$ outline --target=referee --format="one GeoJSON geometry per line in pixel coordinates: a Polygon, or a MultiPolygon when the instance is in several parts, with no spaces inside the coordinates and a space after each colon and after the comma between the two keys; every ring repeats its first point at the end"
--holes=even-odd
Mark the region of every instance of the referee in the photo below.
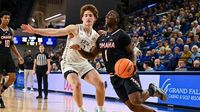
{"type": "Polygon", "coordinates": [[[45,49],[44,45],[41,44],[39,47],[39,51],[36,55],[34,61],[34,65],[33,69],[36,74],[37,78],[38,86],[38,93],[39,95],[35,98],[38,99],[42,98],[42,81],[43,79],[44,95],[45,95],[44,99],[47,99],[48,97],[47,98],[48,94],[48,75],[50,72],[51,67],[50,63],[50,59],[47,53],[44,51],[45,49]]]}

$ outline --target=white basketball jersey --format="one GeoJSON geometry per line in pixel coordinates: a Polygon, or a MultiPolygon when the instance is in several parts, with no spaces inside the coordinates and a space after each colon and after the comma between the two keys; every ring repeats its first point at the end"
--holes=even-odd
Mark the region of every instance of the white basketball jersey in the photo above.
{"type": "Polygon", "coordinates": [[[63,57],[62,55],[63,60],[67,62],[68,64],[81,63],[86,61],[88,60],[81,56],[81,54],[76,50],[70,49],[70,46],[76,44],[77,44],[85,51],[90,52],[91,48],[95,46],[97,38],[99,37],[99,35],[96,31],[92,29],[92,32],[90,36],[87,36],[87,35],[84,30],[82,24],[77,24],[78,28],[79,28],[79,32],[78,35],[72,38],[68,38],[67,41],[65,49],[63,53],[63,57]]]}

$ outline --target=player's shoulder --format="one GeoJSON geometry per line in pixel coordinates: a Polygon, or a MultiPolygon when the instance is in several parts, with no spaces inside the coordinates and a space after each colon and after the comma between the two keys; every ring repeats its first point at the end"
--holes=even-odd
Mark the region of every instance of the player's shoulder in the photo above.
{"type": "Polygon", "coordinates": [[[128,35],[126,31],[122,29],[119,29],[119,33],[126,35],[128,35]]]}

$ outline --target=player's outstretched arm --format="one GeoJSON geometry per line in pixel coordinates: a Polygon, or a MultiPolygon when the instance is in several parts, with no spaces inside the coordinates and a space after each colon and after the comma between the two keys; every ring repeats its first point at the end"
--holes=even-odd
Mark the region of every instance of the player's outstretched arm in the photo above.
{"type": "Polygon", "coordinates": [[[28,24],[29,25],[23,24],[22,23],[21,27],[23,31],[29,33],[33,34],[37,34],[45,36],[64,36],[70,34],[76,35],[78,31],[78,27],[75,25],[69,25],[64,28],[57,29],[51,28],[35,28],[28,24]]]}

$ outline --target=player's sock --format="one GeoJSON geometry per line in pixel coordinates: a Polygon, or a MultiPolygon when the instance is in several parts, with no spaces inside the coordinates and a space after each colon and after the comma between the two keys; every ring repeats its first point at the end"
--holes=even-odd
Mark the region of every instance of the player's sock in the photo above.
{"type": "Polygon", "coordinates": [[[79,112],[85,112],[84,108],[83,107],[79,107],[79,112]]]}
{"type": "Polygon", "coordinates": [[[103,106],[98,106],[97,110],[98,108],[98,112],[103,112],[103,106]]]}
{"type": "Polygon", "coordinates": [[[1,94],[0,97],[0,108],[5,108],[5,107],[1,94]]]}

